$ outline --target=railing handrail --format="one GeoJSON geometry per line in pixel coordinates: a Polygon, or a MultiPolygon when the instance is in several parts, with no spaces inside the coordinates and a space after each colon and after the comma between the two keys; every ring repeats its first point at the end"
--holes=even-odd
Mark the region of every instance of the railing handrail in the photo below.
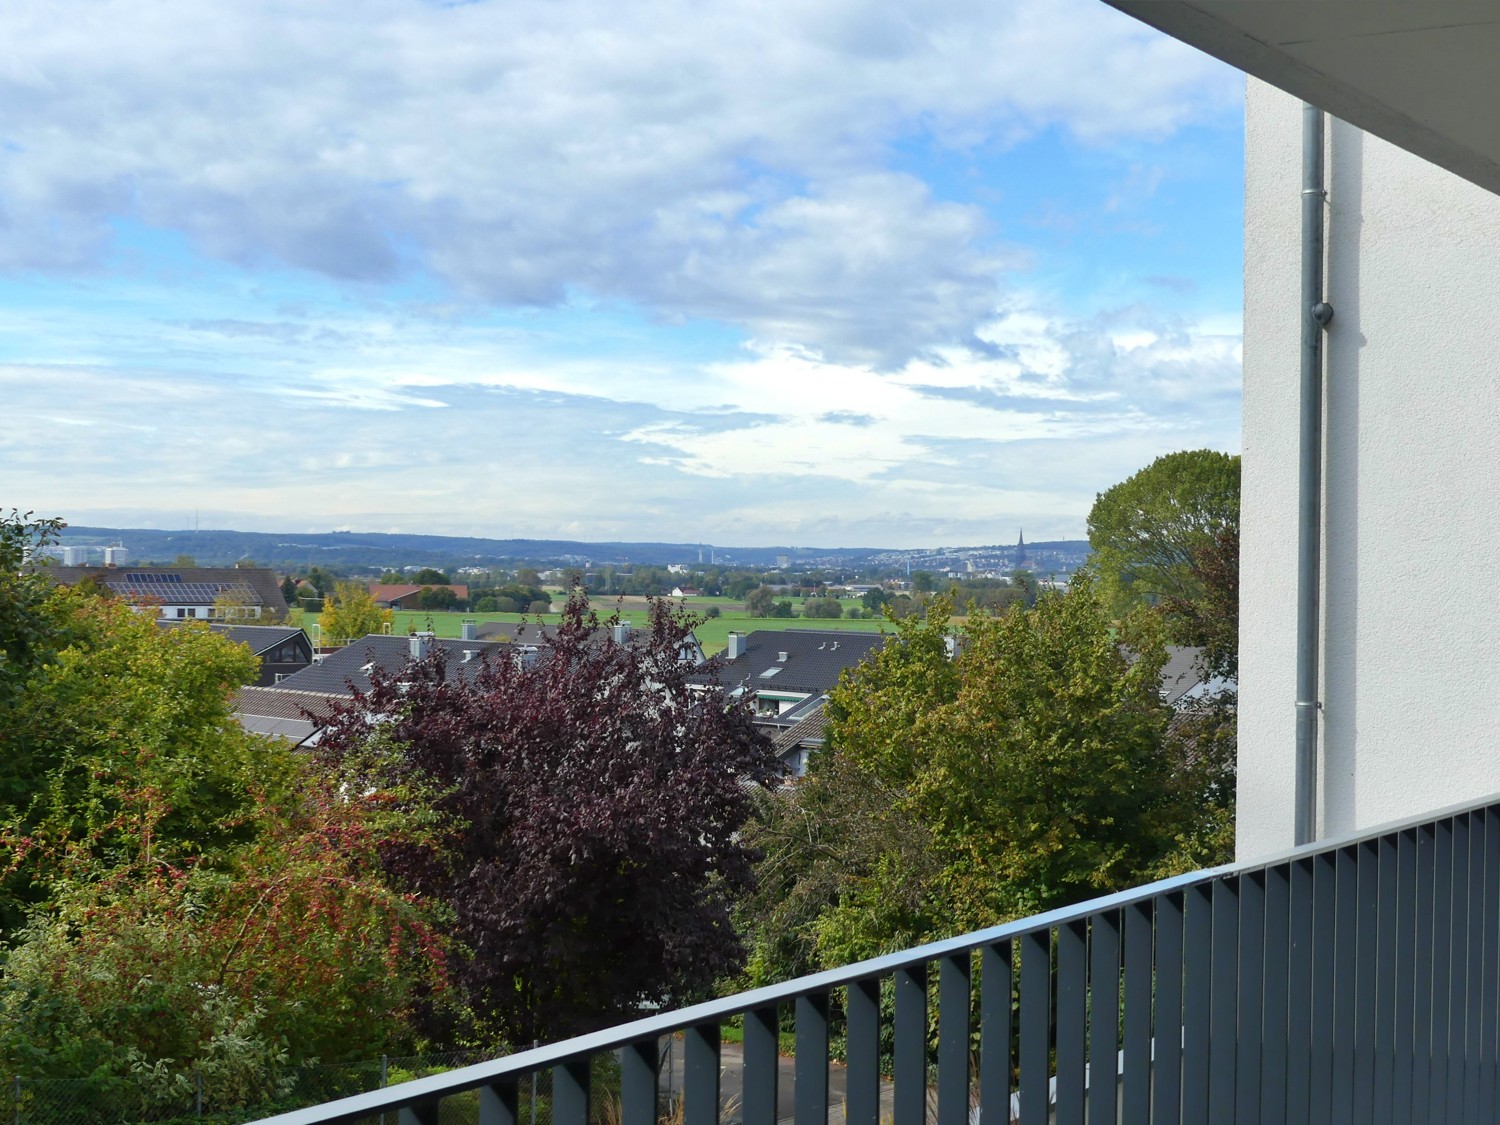
{"type": "Polygon", "coordinates": [[[1321,840],[1275,854],[1186,873],[1079,903],[787,981],[672,1010],[436,1075],[263,1119],[260,1125],[332,1125],[475,1089],[693,1027],[714,1024],[742,1014],[935,961],[1077,922],[1219,879],[1254,872],[1302,858],[1334,852],[1442,820],[1500,804],[1500,793],[1475,801],[1456,804],[1336,838],[1321,840]]]}

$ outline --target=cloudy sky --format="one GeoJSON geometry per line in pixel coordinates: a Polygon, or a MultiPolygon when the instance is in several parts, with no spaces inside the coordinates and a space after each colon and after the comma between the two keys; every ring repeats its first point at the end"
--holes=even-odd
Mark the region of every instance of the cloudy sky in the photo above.
{"type": "Polygon", "coordinates": [[[6,0],[0,25],[0,505],[114,526],[336,529],[756,544],[913,546],[1077,537],[1095,493],[1175,448],[1239,449],[1242,78],[1093,0],[637,0],[478,0],[6,0]]]}

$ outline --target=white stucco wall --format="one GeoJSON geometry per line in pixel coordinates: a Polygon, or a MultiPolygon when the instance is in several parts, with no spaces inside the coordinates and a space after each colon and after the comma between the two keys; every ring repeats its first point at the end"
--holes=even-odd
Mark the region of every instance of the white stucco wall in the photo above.
{"type": "MultiPolygon", "coordinates": [[[[1325,487],[1320,835],[1335,835],[1500,791],[1500,197],[1340,122],[1329,122],[1327,293],[1337,313],[1326,340],[1325,487]]],[[[1298,100],[1251,79],[1247,96],[1241,681],[1238,851],[1246,859],[1291,846],[1294,745],[1301,113],[1298,100]]]]}

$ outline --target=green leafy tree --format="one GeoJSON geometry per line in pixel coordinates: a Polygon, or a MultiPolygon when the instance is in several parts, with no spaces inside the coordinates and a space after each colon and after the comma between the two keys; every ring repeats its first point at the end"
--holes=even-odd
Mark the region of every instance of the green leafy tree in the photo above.
{"type": "Polygon", "coordinates": [[[451,585],[451,577],[444,572],[431,568],[424,568],[418,572],[412,580],[412,584],[421,585],[451,585]]]}
{"type": "Polygon", "coordinates": [[[447,586],[436,586],[422,590],[417,596],[417,607],[424,610],[447,611],[456,609],[461,606],[462,602],[453,589],[447,586]]]}
{"type": "Polygon", "coordinates": [[[381,633],[393,620],[393,611],[377,606],[367,586],[352,582],[338,582],[335,588],[333,596],[327,599],[319,621],[321,635],[326,644],[343,645],[367,635],[381,633]]]}
{"type": "Polygon", "coordinates": [[[52,593],[46,608],[69,641],[27,676],[2,736],[6,752],[0,760],[0,923],[13,928],[28,905],[48,898],[50,873],[43,857],[78,839],[98,839],[104,847],[143,848],[189,841],[202,851],[246,837],[251,790],[273,784],[276,769],[257,740],[243,731],[229,710],[232,689],[256,679],[260,665],[248,649],[195,624],[162,631],[150,616],[137,613],[120,602],[60,587],[52,593]],[[153,794],[165,811],[152,822],[151,839],[141,841],[142,826],[121,813],[143,793],[153,794]]]}
{"type": "MultiPolygon", "coordinates": [[[[1224,530],[1238,531],[1240,500],[1240,457],[1204,449],[1168,454],[1098,496],[1088,516],[1088,533],[1092,554],[1089,566],[1098,577],[1102,592],[1117,614],[1137,605],[1161,603],[1203,605],[1205,597],[1204,576],[1194,565],[1195,553],[1211,546],[1224,530]]],[[[1186,643],[1177,614],[1169,616],[1174,637],[1186,643]]]]}
{"type": "Polygon", "coordinates": [[[768,616],[779,619],[789,619],[795,616],[793,604],[790,600],[778,600],[772,607],[768,616]]]}
{"type": "Polygon", "coordinates": [[[1117,624],[1086,576],[1068,594],[1044,593],[1035,607],[967,618],[956,645],[950,644],[950,601],[936,598],[926,617],[897,621],[897,637],[836,687],[830,699],[828,747],[813,759],[807,779],[777,797],[749,837],[777,867],[761,875],[789,904],[788,931],[769,902],[757,902],[745,916],[765,980],[797,967],[833,965],[1084,899],[1147,879],[1189,847],[1201,856],[1223,822],[1206,815],[1199,777],[1183,781],[1176,771],[1184,756],[1168,750],[1169,709],[1160,700],[1158,679],[1165,657],[1160,617],[1140,612],[1117,624]]]}
{"type": "Polygon", "coordinates": [[[744,597],[744,604],[747,612],[753,617],[766,617],[771,616],[775,600],[773,592],[769,587],[762,585],[750,590],[744,597]]]}

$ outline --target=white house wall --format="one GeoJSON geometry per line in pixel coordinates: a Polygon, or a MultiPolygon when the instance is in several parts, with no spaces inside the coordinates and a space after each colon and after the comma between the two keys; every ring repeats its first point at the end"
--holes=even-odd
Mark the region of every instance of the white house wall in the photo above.
{"type": "MultiPolygon", "coordinates": [[[[1327,294],[1336,314],[1325,344],[1327,358],[1320,835],[1339,834],[1500,790],[1500,197],[1341,122],[1329,122],[1327,294]]],[[[1297,99],[1251,78],[1247,95],[1247,139],[1240,759],[1237,851],[1249,859],[1292,844],[1295,670],[1301,107],[1297,99]]]]}

